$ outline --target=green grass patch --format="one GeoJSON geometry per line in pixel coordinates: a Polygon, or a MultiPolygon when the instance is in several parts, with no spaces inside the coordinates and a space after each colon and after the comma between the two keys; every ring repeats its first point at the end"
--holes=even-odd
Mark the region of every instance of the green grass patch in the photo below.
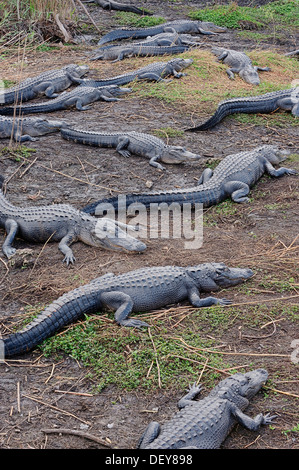
{"type": "Polygon", "coordinates": [[[298,1],[293,1],[285,0],[283,1],[274,1],[262,6],[252,7],[239,6],[236,2],[233,2],[228,5],[216,5],[211,8],[207,7],[203,9],[197,10],[190,12],[190,17],[195,20],[208,21],[212,22],[220,26],[236,29],[246,29],[246,23],[252,27],[259,29],[266,27],[272,24],[279,25],[286,27],[295,28],[299,26],[299,6],[298,1]]]}
{"type": "Polygon", "coordinates": [[[155,129],[154,129],[152,133],[157,136],[161,138],[169,138],[180,137],[184,136],[184,132],[178,129],[175,129],[171,127],[163,127],[165,128],[155,129]]]}
{"type": "Polygon", "coordinates": [[[166,19],[160,16],[143,16],[139,17],[139,16],[133,13],[127,12],[116,12],[115,15],[116,22],[122,25],[123,26],[129,26],[141,28],[144,28],[158,25],[166,22],[166,19]]]}
{"type": "MultiPolygon", "coordinates": [[[[151,314],[133,315],[152,323],[150,331],[146,329],[137,330],[118,326],[112,321],[113,314],[85,316],[82,321],[65,328],[60,334],[47,339],[39,347],[45,356],[53,355],[60,359],[61,354],[67,354],[80,362],[86,369],[87,376],[91,378],[98,391],[110,384],[116,385],[121,389],[151,391],[158,389],[160,380],[162,388],[174,387],[181,391],[190,383],[195,381],[207,360],[209,365],[204,375],[204,383],[212,387],[222,377],[218,370],[230,367],[230,357],[222,355],[217,346],[233,327],[237,332],[241,324],[243,332],[248,331],[252,334],[265,334],[264,330],[260,331],[260,327],[269,321],[269,314],[273,319],[284,317],[295,322],[298,318],[299,306],[273,302],[270,306],[261,304],[222,307],[218,305],[197,310],[191,308],[188,314],[175,308],[164,316],[151,314]]],[[[37,314],[40,306],[36,308],[27,308],[26,325],[33,314],[37,314]]],[[[250,286],[246,284],[234,288],[240,292],[250,295],[250,286]],[[244,285],[249,290],[244,292],[244,285]]],[[[230,298],[232,294],[231,289],[224,289],[216,296],[230,298]]],[[[277,283],[276,287],[280,290],[281,285],[277,283]]]]}

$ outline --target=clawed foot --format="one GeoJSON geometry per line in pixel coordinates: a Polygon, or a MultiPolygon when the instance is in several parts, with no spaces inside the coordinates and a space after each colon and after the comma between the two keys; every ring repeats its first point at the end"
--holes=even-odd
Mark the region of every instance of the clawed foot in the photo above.
{"type": "Polygon", "coordinates": [[[149,327],[151,326],[147,323],[140,320],[129,318],[131,319],[126,319],[121,321],[120,324],[121,326],[130,327],[134,327],[138,328],[145,327],[149,327]]]}
{"type": "Polygon", "coordinates": [[[66,263],[67,267],[70,263],[73,264],[74,264],[76,260],[76,259],[73,254],[68,254],[68,256],[67,254],[63,260],[63,263],[66,263]]]}
{"type": "Polygon", "coordinates": [[[223,299],[216,299],[218,300],[217,304],[222,305],[227,305],[232,304],[232,301],[227,299],[221,298],[223,299]]]}
{"type": "Polygon", "coordinates": [[[274,415],[270,416],[270,413],[267,413],[267,414],[263,416],[263,423],[264,425],[268,425],[271,424],[274,419],[277,418],[278,415],[274,415]]]}
{"type": "Polygon", "coordinates": [[[15,248],[11,247],[3,247],[3,251],[6,256],[8,259],[12,257],[15,254],[16,250],[15,248]]]}

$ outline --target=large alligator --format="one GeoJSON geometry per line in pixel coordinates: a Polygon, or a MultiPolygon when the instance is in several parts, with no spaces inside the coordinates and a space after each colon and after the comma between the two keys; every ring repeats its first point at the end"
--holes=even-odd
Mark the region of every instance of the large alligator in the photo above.
{"type": "Polygon", "coordinates": [[[180,33],[195,34],[212,35],[219,33],[226,32],[227,28],[220,27],[210,22],[195,21],[189,20],[176,20],[168,22],[162,24],[150,27],[138,29],[134,28],[130,29],[119,29],[111,31],[102,37],[98,43],[100,45],[117,40],[124,39],[135,39],[144,38],[169,31],[180,33]]]}
{"type": "Polygon", "coordinates": [[[49,98],[54,98],[58,96],[58,93],[68,88],[75,82],[74,80],[80,78],[88,72],[89,67],[85,65],[80,66],[74,64],[70,64],[60,69],[47,71],[35,77],[29,78],[17,85],[5,90],[0,93],[0,104],[8,104],[24,102],[36,98],[39,94],[44,94],[49,98]]]}
{"type": "MultiPolygon", "coordinates": [[[[7,236],[2,246],[2,251],[8,259],[15,254],[16,249],[11,246],[16,236],[33,243],[59,242],[59,249],[65,256],[63,261],[67,264],[74,263],[75,259],[70,246],[73,242],[80,241],[91,246],[114,250],[119,250],[135,252],[141,252],[146,249],[146,245],[140,241],[128,235],[122,228],[128,228],[125,225],[106,218],[98,219],[80,211],[69,205],[65,204],[57,204],[40,206],[22,207],[17,207],[8,201],[0,189],[0,227],[5,229],[7,236]]],[[[1,175],[0,180],[0,187],[3,186],[4,179],[1,175]]]]}
{"type": "Polygon", "coordinates": [[[62,128],[68,127],[70,125],[63,121],[57,120],[48,120],[38,117],[19,118],[9,117],[0,116],[0,138],[12,138],[18,142],[33,141],[37,140],[36,137],[50,133],[57,132],[62,128]]]}
{"type": "Polygon", "coordinates": [[[229,65],[229,67],[226,71],[230,79],[234,79],[234,73],[238,73],[241,78],[246,82],[253,85],[260,85],[260,79],[257,71],[268,71],[272,70],[268,67],[253,66],[252,61],[245,53],[229,49],[222,48],[218,47],[212,47],[212,53],[216,55],[218,60],[223,63],[229,65]]]}
{"type": "Polygon", "coordinates": [[[188,67],[193,63],[193,59],[186,59],[177,57],[165,62],[163,61],[155,62],[131,72],[127,72],[110,78],[98,80],[99,79],[77,79],[77,82],[83,86],[93,86],[95,87],[100,86],[117,85],[119,86],[127,84],[135,80],[143,80],[164,81],[166,77],[173,75],[176,79],[186,75],[186,74],[180,71],[188,67]]]}
{"type": "Polygon", "coordinates": [[[299,117],[299,87],[295,87],[290,89],[281,90],[251,97],[244,97],[228,99],[220,102],[214,115],[202,124],[195,127],[186,129],[187,132],[195,132],[209,129],[215,126],[223,120],[227,116],[236,113],[247,113],[245,114],[260,113],[267,114],[272,113],[280,109],[293,112],[292,113],[295,117],[299,117]]]}
{"type": "Polygon", "coordinates": [[[188,161],[195,161],[201,158],[201,156],[188,151],[184,148],[180,146],[173,146],[165,144],[162,140],[155,136],[139,132],[132,131],[106,132],[97,132],[80,130],[71,128],[72,129],[61,129],[61,134],[63,138],[76,142],[88,145],[106,148],[115,148],[119,154],[125,157],[129,157],[133,154],[150,159],[149,164],[161,170],[165,169],[159,162],[171,164],[179,164],[188,161]]]}
{"type": "Polygon", "coordinates": [[[147,11],[148,10],[137,8],[136,6],[129,4],[125,4],[117,2],[113,0],[85,0],[84,4],[85,3],[95,3],[97,4],[105,10],[112,10],[130,12],[141,15],[146,15],[151,17],[152,13],[147,11]]]}
{"type": "Polygon", "coordinates": [[[189,45],[158,46],[152,45],[130,44],[112,46],[108,48],[96,50],[99,52],[94,56],[89,59],[92,60],[111,60],[115,62],[122,60],[129,57],[144,57],[166,55],[179,54],[185,52],[189,50],[189,45]]]}
{"type": "Polygon", "coordinates": [[[22,115],[34,113],[45,113],[58,111],[74,107],[78,110],[81,111],[90,109],[89,104],[99,100],[104,101],[116,101],[120,99],[115,97],[125,93],[131,92],[131,89],[127,88],[120,88],[115,85],[111,85],[104,87],[91,87],[79,86],[69,92],[66,91],[62,93],[56,98],[50,101],[45,101],[40,103],[19,105],[14,106],[0,107],[0,115],[22,115]]]}
{"type": "Polygon", "coordinates": [[[246,373],[236,373],[223,380],[204,398],[198,401],[194,400],[202,390],[201,385],[193,384],[186,395],[178,402],[179,411],[167,422],[161,426],[156,422],[149,423],[137,446],[142,449],[215,449],[219,448],[234,426],[238,423],[250,431],[258,431],[261,425],[270,425],[276,416],[259,414],[252,418],[243,412],[248,406],[250,401],[260,390],[268,378],[268,372],[263,369],[256,369],[246,373]]]}
{"type": "Polygon", "coordinates": [[[183,189],[178,189],[148,193],[134,193],[121,198],[121,202],[118,197],[106,198],[86,206],[82,211],[92,214],[102,213],[104,205],[108,204],[113,206],[115,210],[125,209],[133,203],[139,203],[148,208],[152,204],[168,203],[167,204],[177,203],[181,204],[188,203],[193,207],[198,203],[203,204],[203,207],[208,207],[216,204],[230,197],[234,202],[241,203],[249,201],[248,195],[251,188],[265,172],[274,177],[279,177],[283,175],[292,175],[297,174],[295,170],[282,167],[276,170],[271,164],[277,164],[286,158],[287,151],[281,151],[277,147],[270,145],[265,145],[250,151],[246,151],[236,154],[226,156],[214,170],[207,168],[203,172],[197,186],[183,189]],[[125,208],[121,206],[125,204],[125,208]]]}
{"type": "Polygon", "coordinates": [[[249,268],[230,268],[221,263],[207,263],[189,267],[165,266],[143,268],[116,276],[110,273],[95,279],[88,284],[79,287],[65,294],[51,304],[22,330],[4,339],[4,353],[6,358],[27,352],[66,325],[72,323],[85,314],[93,314],[108,308],[115,310],[115,320],[119,325],[129,327],[148,327],[147,323],[137,319],[128,318],[132,312],[145,312],[180,302],[186,299],[196,308],[205,307],[217,304],[222,305],[231,304],[229,300],[212,297],[200,298],[200,292],[208,292],[231,286],[234,286],[252,277],[253,273],[249,268]]]}

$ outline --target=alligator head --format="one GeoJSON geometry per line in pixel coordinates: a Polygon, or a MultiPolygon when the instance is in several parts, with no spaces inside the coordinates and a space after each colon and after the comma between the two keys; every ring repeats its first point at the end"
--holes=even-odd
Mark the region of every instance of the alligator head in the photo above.
{"type": "Polygon", "coordinates": [[[208,22],[198,21],[200,27],[205,30],[210,32],[219,33],[224,33],[228,31],[228,28],[219,26],[211,22],[208,22]]]}
{"type": "Polygon", "coordinates": [[[256,86],[260,84],[260,79],[258,73],[252,66],[248,66],[241,69],[239,73],[240,76],[245,82],[256,86]]]}
{"type": "Polygon", "coordinates": [[[65,70],[69,71],[70,72],[74,72],[81,77],[85,75],[89,70],[89,66],[87,65],[82,65],[70,64],[66,66],[65,65],[65,70]]]}
{"type": "Polygon", "coordinates": [[[30,134],[32,136],[37,136],[55,132],[59,131],[62,128],[67,128],[71,126],[64,121],[56,120],[49,120],[41,118],[23,118],[21,126],[22,128],[22,132],[30,134]]]}
{"type": "Polygon", "coordinates": [[[215,395],[219,394],[219,391],[226,391],[228,395],[231,399],[235,396],[239,396],[244,397],[249,400],[255,395],[257,394],[267,380],[268,378],[268,372],[264,369],[256,369],[246,373],[237,373],[232,375],[218,383],[218,384],[213,390],[210,395],[215,394],[215,395]]]}
{"type": "Polygon", "coordinates": [[[257,149],[258,153],[262,156],[266,158],[271,164],[278,164],[286,159],[287,157],[290,153],[290,151],[286,150],[280,150],[278,146],[272,145],[263,145],[257,149]]]}
{"type": "Polygon", "coordinates": [[[84,213],[81,213],[80,235],[79,238],[85,243],[91,246],[99,247],[111,250],[133,252],[141,252],[145,251],[147,247],[144,243],[128,234],[126,230],[123,230],[120,226],[129,228],[129,226],[125,226],[125,224],[121,224],[114,220],[107,218],[96,218],[84,213]]]}
{"type": "Polygon", "coordinates": [[[114,101],[118,99],[114,97],[116,97],[123,94],[129,93],[133,90],[130,88],[120,87],[117,85],[108,85],[110,86],[102,87],[96,87],[101,93],[102,99],[106,100],[107,101],[112,100],[114,101]]]}
{"type": "Polygon", "coordinates": [[[176,71],[179,71],[190,66],[193,63],[193,59],[175,58],[173,60],[172,58],[169,62],[173,67],[176,71]]]}
{"type": "Polygon", "coordinates": [[[188,151],[183,147],[179,146],[165,146],[165,147],[162,154],[160,159],[163,163],[174,164],[179,164],[183,162],[194,161],[198,160],[202,157],[201,156],[188,151]]]}
{"type": "Polygon", "coordinates": [[[223,263],[208,263],[200,265],[191,267],[186,269],[187,273],[193,278],[202,291],[209,291],[218,290],[219,288],[223,288],[236,285],[252,277],[254,273],[251,269],[245,268],[232,268],[228,267],[223,263]]]}

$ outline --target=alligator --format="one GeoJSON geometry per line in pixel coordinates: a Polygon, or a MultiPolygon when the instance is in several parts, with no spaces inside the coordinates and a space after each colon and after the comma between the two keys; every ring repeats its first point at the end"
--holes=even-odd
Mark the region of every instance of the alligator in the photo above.
{"type": "Polygon", "coordinates": [[[117,2],[113,0],[85,0],[84,4],[85,3],[95,3],[97,4],[105,10],[114,10],[121,11],[130,12],[141,15],[152,16],[152,13],[147,11],[148,10],[137,8],[136,6],[129,4],[124,4],[117,2]]]}
{"type": "Polygon", "coordinates": [[[57,120],[48,120],[38,117],[19,118],[9,117],[0,116],[0,138],[13,138],[17,142],[22,143],[28,141],[34,141],[38,139],[36,137],[50,133],[57,132],[62,128],[69,127],[69,124],[63,121],[57,120]]]}
{"type": "Polygon", "coordinates": [[[117,275],[109,273],[93,280],[89,284],[81,286],[63,295],[52,303],[22,330],[3,339],[5,358],[6,358],[27,352],[63,327],[75,321],[85,314],[93,314],[108,308],[115,311],[115,320],[118,325],[129,327],[149,327],[147,323],[138,319],[128,318],[132,312],[145,312],[161,308],[167,305],[177,303],[188,299],[192,306],[197,308],[215,305],[224,305],[231,304],[230,300],[210,296],[202,299],[200,297],[200,292],[209,292],[236,285],[252,277],[253,273],[249,268],[230,268],[222,263],[207,263],[189,267],[167,266],[147,267],[117,275]]]}
{"type": "Polygon", "coordinates": [[[106,148],[115,148],[119,154],[125,157],[129,157],[133,154],[150,159],[149,162],[150,165],[161,170],[166,169],[159,162],[171,164],[179,164],[188,161],[195,161],[201,158],[201,156],[188,151],[184,148],[180,146],[173,146],[165,144],[160,138],[147,134],[133,131],[107,132],[97,132],[80,130],[72,128],[70,129],[61,129],[61,134],[63,138],[88,145],[106,148]]]}
{"type": "Polygon", "coordinates": [[[299,49],[292,51],[288,53],[283,54],[286,56],[295,56],[299,57],[299,49]]]}
{"type": "MultiPolygon", "coordinates": [[[[67,204],[58,204],[28,207],[20,208],[15,206],[7,200],[1,189],[0,190],[0,227],[5,229],[7,236],[2,246],[2,250],[5,256],[9,258],[15,254],[16,250],[12,245],[15,238],[17,236],[32,243],[59,242],[59,249],[65,256],[63,261],[68,265],[76,261],[70,246],[73,242],[80,241],[91,246],[120,251],[142,252],[146,249],[146,245],[137,239],[127,234],[125,230],[128,226],[107,218],[98,219],[80,211],[67,204]]],[[[0,188],[3,186],[4,179],[1,175],[0,180],[0,188]]]]}
{"type": "Polygon", "coordinates": [[[115,85],[111,85],[104,87],[92,87],[78,86],[69,92],[66,91],[62,93],[56,98],[50,101],[45,101],[40,103],[19,105],[14,106],[0,107],[0,115],[5,115],[41,113],[53,112],[66,109],[73,107],[80,111],[89,110],[90,108],[89,104],[99,100],[106,101],[117,101],[120,99],[115,97],[125,93],[131,92],[131,89],[127,88],[120,88],[115,85]]]}
{"type": "Polygon", "coordinates": [[[202,390],[202,386],[194,384],[189,388],[188,393],[179,400],[178,405],[179,411],[167,422],[161,426],[158,422],[151,422],[146,429],[139,441],[137,447],[143,449],[218,449],[229,434],[234,426],[238,423],[251,431],[258,431],[261,425],[270,425],[277,416],[268,414],[259,414],[253,418],[243,412],[249,406],[250,400],[257,394],[268,379],[268,372],[263,369],[256,369],[245,373],[236,373],[219,382],[213,390],[204,398],[200,400],[195,400],[202,390]]]}
{"type": "Polygon", "coordinates": [[[100,86],[115,85],[121,86],[129,83],[135,80],[145,80],[162,81],[166,81],[165,77],[174,76],[174,78],[180,78],[186,74],[180,71],[190,66],[193,62],[193,59],[187,59],[177,57],[165,62],[163,61],[159,62],[155,62],[134,71],[118,75],[110,78],[98,80],[86,79],[77,79],[77,82],[83,86],[91,86],[96,87],[100,86]]]}
{"type": "Polygon", "coordinates": [[[254,185],[265,172],[274,177],[279,177],[283,175],[294,175],[298,173],[295,170],[282,167],[276,170],[272,164],[276,164],[282,161],[286,158],[287,151],[279,150],[278,147],[271,145],[265,145],[256,148],[250,151],[246,151],[226,156],[214,170],[207,168],[204,170],[199,180],[198,185],[188,188],[154,192],[150,193],[133,193],[121,198],[121,200],[117,197],[106,198],[88,205],[82,211],[92,214],[102,213],[103,207],[108,204],[113,206],[116,211],[122,210],[134,203],[141,204],[148,208],[152,204],[168,203],[167,204],[177,203],[181,204],[188,203],[193,207],[200,202],[205,207],[209,207],[221,202],[229,197],[235,202],[240,203],[248,202],[250,198],[246,197],[249,193],[250,187],[254,185]]]}
{"type": "Polygon", "coordinates": [[[89,59],[92,60],[110,60],[114,62],[117,62],[129,57],[142,57],[155,56],[166,55],[179,54],[185,52],[189,50],[189,45],[160,46],[135,44],[126,44],[124,45],[113,46],[105,49],[99,49],[97,54],[89,59]]]}
{"type": "Polygon", "coordinates": [[[130,29],[124,29],[124,28],[111,31],[102,37],[98,43],[100,45],[117,40],[124,39],[135,39],[144,38],[169,31],[174,32],[192,34],[214,35],[214,34],[226,32],[228,28],[221,27],[209,22],[186,20],[176,20],[168,22],[162,24],[150,27],[138,29],[134,28],[130,29]]]}
{"type": "Polygon", "coordinates": [[[253,85],[259,85],[260,81],[258,71],[268,71],[272,70],[268,67],[253,66],[252,61],[245,53],[229,49],[222,48],[218,47],[212,47],[212,53],[217,56],[218,61],[222,62],[230,67],[226,71],[230,79],[234,79],[234,73],[238,73],[241,78],[246,82],[253,85]]]}
{"type": "Polygon", "coordinates": [[[17,85],[7,89],[0,93],[0,104],[10,104],[24,102],[35,98],[39,95],[44,94],[49,98],[54,98],[58,96],[58,93],[68,88],[74,83],[74,79],[80,78],[88,72],[89,67],[85,65],[80,66],[74,64],[70,64],[60,69],[47,71],[35,77],[29,78],[17,85]]]}
{"type": "Polygon", "coordinates": [[[260,113],[267,114],[272,113],[279,109],[290,111],[295,117],[299,117],[299,87],[293,87],[295,88],[281,90],[251,97],[242,97],[229,99],[220,102],[214,115],[201,125],[191,128],[186,129],[187,132],[194,132],[206,130],[212,128],[222,121],[227,116],[236,113],[260,113]]]}
{"type": "Polygon", "coordinates": [[[180,34],[175,31],[168,31],[170,32],[165,32],[152,36],[148,36],[145,40],[137,42],[133,42],[120,44],[104,45],[97,49],[96,51],[102,51],[112,49],[116,47],[144,46],[148,45],[157,46],[183,45],[196,46],[202,44],[196,41],[192,41],[192,36],[187,34],[180,34]]]}

